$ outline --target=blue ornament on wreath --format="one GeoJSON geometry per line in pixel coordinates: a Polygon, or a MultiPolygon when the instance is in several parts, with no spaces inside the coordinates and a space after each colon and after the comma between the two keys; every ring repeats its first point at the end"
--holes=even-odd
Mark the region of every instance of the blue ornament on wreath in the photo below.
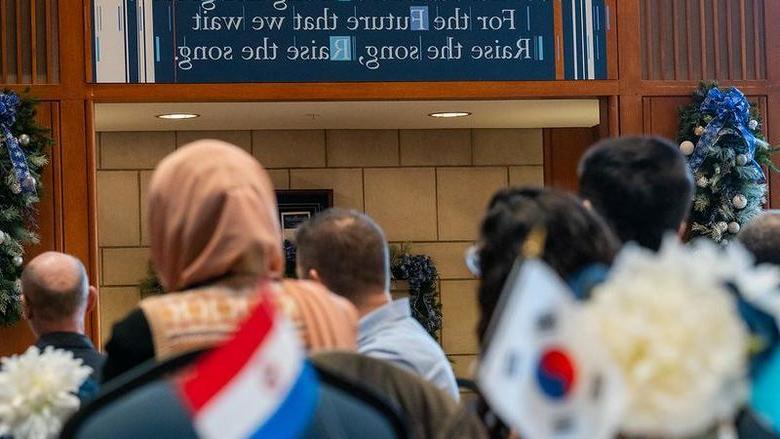
{"type": "Polygon", "coordinates": [[[741,91],[733,87],[724,92],[715,87],[710,90],[699,110],[706,114],[705,119],[708,123],[691,156],[689,162],[690,167],[693,172],[697,172],[704,162],[708,150],[720,140],[721,132],[727,124],[733,125],[739,135],[745,140],[747,165],[755,169],[755,181],[760,184],[765,182],[763,171],[755,159],[756,143],[756,138],[750,127],[751,123],[750,114],[750,103],[741,91]]]}
{"type": "MultiPolygon", "coordinates": [[[[9,158],[13,168],[16,179],[16,183],[12,187],[12,192],[17,193],[17,184],[19,189],[18,192],[23,192],[29,194],[35,194],[36,190],[36,181],[32,176],[27,165],[26,156],[20,145],[18,140],[12,133],[10,129],[15,122],[20,101],[17,95],[13,93],[0,93],[0,133],[6,146],[9,158]]],[[[27,136],[27,143],[29,143],[29,136],[27,136]]]]}

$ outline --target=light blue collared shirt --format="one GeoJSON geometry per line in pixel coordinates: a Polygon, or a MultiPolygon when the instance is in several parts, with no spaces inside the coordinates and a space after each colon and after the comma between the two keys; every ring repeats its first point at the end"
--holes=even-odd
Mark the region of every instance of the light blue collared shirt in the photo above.
{"type": "Polygon", "coordinates": [[[459,400],[459,392],[452,368],[441,347],[412,316],[408,297],[388,303],[364,316],[359,322],[358,352],[374,358],[388,361],[398,366],[414,372],[459,400]]]}

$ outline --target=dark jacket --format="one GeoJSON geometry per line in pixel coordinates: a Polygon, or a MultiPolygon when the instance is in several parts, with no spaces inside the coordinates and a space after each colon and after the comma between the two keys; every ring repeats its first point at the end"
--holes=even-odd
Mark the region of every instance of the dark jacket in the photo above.
{"type": "Polygon", "coordinates": [[[372,389],[376,392],[388,398],[403,410],[406,415],[412,430],[410,435],[414,439],[450,439],[463,438],[476,439],[487,438],[486,433],[478,419],[468,411],[466,407],[454,401],[450,395],[417,375],[397,367],[387,362],[355,353],[330,351],[316,354],[311,357],[314,364],[333,373],[372,389]]]}
{"type": "Polygon", "coordinates": [[[53,332],[40,336],[35,345],[40,349],[43,350],[48,346],[72,352],[75,358],[83,360],[83,364],[91,368],[93,372],[91,378],[96,382],[100,382],[102,369],[105,361],[105,357],[97,351],[89,338],[82,334],[71,332],[53,332]]]}
{"type": "Polygon", "coordinates": [[[154,345],[149,324],[142,310],[137,308],[113,326],[111,337],[105,347],[107,355],[107,359],[103,368],[102,378],[103,382],[107,382],[127,371],[155,357],[154,345]]]}

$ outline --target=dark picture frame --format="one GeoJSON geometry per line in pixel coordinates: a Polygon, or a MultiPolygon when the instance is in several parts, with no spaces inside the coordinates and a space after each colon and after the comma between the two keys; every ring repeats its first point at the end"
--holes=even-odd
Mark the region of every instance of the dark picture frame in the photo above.
{"type": "Polygon", "coordinates": [[[305,189],[303,190],[277,190],[276,193],[279,215],[279,219],[283,234],[285,239],[293,241],[295,232],[299,225],[318,213],[327,209],[333,206],[333,190],[329,189],[305,189]]]}

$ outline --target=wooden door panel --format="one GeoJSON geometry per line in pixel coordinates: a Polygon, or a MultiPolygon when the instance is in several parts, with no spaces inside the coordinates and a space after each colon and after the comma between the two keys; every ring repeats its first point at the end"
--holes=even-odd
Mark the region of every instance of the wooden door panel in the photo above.
{"type": "Polygon", "coordinates": [[[599,125],[591,128],[552,128],[544,130],[544,169],[545,185],[574,192],[578,191],[578,183],[577,168],[580,160],[589,147],[599,140],[601,136],[599,125]]]}

